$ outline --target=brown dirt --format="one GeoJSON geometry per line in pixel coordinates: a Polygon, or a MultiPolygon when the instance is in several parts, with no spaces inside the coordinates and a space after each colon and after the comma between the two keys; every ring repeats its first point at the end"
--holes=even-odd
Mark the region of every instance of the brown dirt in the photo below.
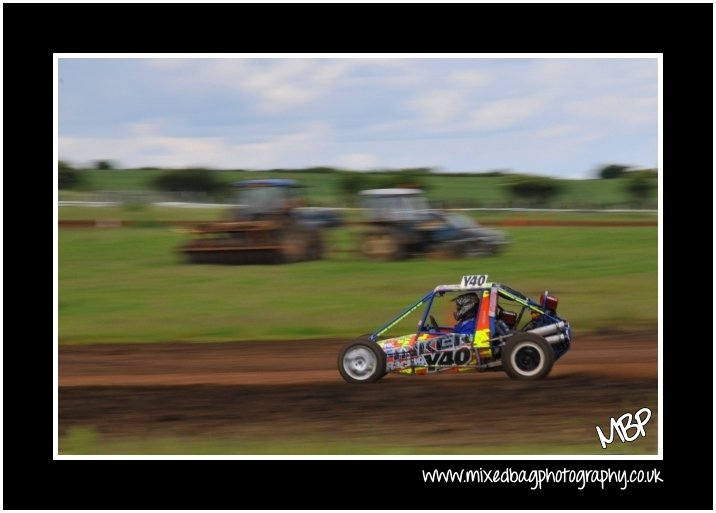
{"type": "Polygon", "coordinates": [[[597,453],[600,449],[594,426],[608,427],[609,419],[647,406],[653,412],[648,431],[656,441],[657,394],[657,333],[647,333],[577,337],[570,352],[557,362],[548,379],[536,383],[509,380],[503,372],[421,376],[389,375],[374,385],[350,385],[342,381],[336,369],[336,359],[344,340],[213,343],[120,344],[59,347],[59,433],[76,426],[91,427],[103,435],[172,434],[194,436],[305,436],[381,440],[387,443],[409,439],[411,444],[468,445],[493,442],[532,443],[549,440],[570,443],[593,443],[597,453]]]}
{"type": "Polygon", "coordinates": [[[481,222],[481,224],[488,226],[515,227],[533,226],[542,227],[550,226],[569,227],[641,227],[658,226],[657,220],[645,221],[631,221],[627,220],[615,221],[609,221],[601,220],[597,221],[583,220],[565,220],[533,219],[508,219],[506,220],[481,222]]]}
{"type": "MultiPolygon", "coordinates": [[[[59,352],[59,379],[61,387],[90,386],[128,386],[215,384],[226,385],[265,385],[323,383],[344,384],[336,369],[337,354],[346,340],[319,340],[216,343],[105,344],[74,346],[61,346],[59,352]]],[[[631,378],[656,378],[657,344],[656,332],[638,334],[577,338],[571,350],[555,364],[550,377],[580,374],[608,377],[631,378]]],[[[415,377],[390,374],[384,379],[417,381],[427,379],[434,381],[464,379],[448,375],[415,377]]],[[[470,380],[505,380],[504,373],[476,373],[470,380]]]]}

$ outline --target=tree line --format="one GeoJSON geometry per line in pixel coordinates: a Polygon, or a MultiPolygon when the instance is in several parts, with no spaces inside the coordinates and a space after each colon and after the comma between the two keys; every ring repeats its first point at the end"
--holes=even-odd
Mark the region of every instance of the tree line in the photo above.
{"type": "MultiPolygon", "coordinates": [[[[347,204],[353,204],[357,194],[361,190],[385,188],[413,188],[428,191],[432,188],[426,177],[436,174],[432,168],[408,168],[396,170],[350,171],[327,167],[314,167],[298,169],[277,169],[263,170],[262,173],[274,174],[295,172],[308,173],[339,173],[340,177],[337,183],[341,194],[347,204]]],[[[493,171],[485,173],[440,173],[440,177],[457,176],[507,176],[506,185],[508,193],[515,202],[523,206],[536,207],[548,206],[564,192],[564,181],[541,176],[510,173],[506,171],[493,171]]],[[[167,170],[151,179],[149,185],[156,191],[172,193],[200,193],[217,197],[227,197],[230,193],[230,183],[221,179],[220,171],[199,167],[167,170]]],[[[596,176],[603,180],[623,179],[625,190],[637,206],[648,199],[656,187],[657,170],[653,169],[634,170],[625,165],[609,164],[597,169],[596,176]]],[[[65,161],[58,161],[58,181],[60,189],[77,189],[82,187],[82,170],[74,168],[65,161]]],[[[95,169],[108,170],[115,169],[113,160],[95,161],[95,169]]],[[[158,168],[142,168],[148,170],[161,170],[158,168]]]]}

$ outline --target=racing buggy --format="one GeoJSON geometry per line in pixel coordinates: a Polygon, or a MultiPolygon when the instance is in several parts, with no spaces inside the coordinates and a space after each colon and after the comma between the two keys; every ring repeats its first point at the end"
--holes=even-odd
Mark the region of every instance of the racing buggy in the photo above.
{"type": "MultiPolygon", "coordinates": [[[[390,321],[375,331],[345,345],[338,356],[338,369],[344,380],[350,383],[374,383],[390,372],[405,374],[427,374],[444,372],[503,371],[511,378],[521,380],[534,380],[546,378],[556,361],[569,350],[572,340],[571,327],[567,321],[557,315],[559,299],[545,290],[538,302],[503,284],[488,282],[487,275],[464,275],[459,284],[439,285],[390,321]],[[417,330],[401,335],[395,327],[411,318],[417,321],[417,330]],[[459,311],[468,317],[456,325],[446,316],[459,307],[462,301],[466,306],[459,311]]],[[[452,314],[458,320],[458,311],[452,314]]]]}

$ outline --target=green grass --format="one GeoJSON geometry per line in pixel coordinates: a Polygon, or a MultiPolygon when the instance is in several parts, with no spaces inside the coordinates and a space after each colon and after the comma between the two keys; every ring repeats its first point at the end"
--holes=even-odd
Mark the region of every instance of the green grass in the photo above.
{"type": "MultiPolygon", "coordinates": [[[[429,199],[437,201],[473,200],[477,206],[489,207],[497,205],[502,206],[509,201],[509,192],[506,186],[513,178],[509,176],[442,176],[438,174],[429,174],[424,177],[429,199]]],[[[557,208],[570,208],[594,206],[603,207],[630,206],[630,197],[626,190],[627,178],[609,180],[597,179],[575,180],[559,179],[563,191],[552,202],[551,206],[557,208]]],[[[342,173],[293,172],[273,173],[258,171],[227,171],[217,171],[218,179],[224,182],[231,182],[245,179],[268,178],[293,178],[307,186],[306,193],[309,202],[314,205],[340,206],[345,204],[345,199],[340,190],[340,184],[343,177],[342,173]]],[[[151,180],[167,171],[149,170],[87,170],[81,172],[85,190],[124,191],[145,191],[151,189],[151,180]]],[[[70,191],[61,191],[62,199],[79,199],[79,195],[70,191]]],[[[651,193],[647,207],[652,209],[656,203],[657,192],[655,188],[651,193]]]]}
{"type": "Polygon", "coordinates": [[[133,206],[106,206],[98,207],[76,206],[63,206],[58,208],[58,216],[60,220],[118,220],[144,223],[148,225],[155,225],[170,221],[213,221],[218,220],[228,213],[228,208],[185,208],[150,205],[135,205],[133,206]]]}
{"type": "MultiPolygon", "coordinates": [[[[491,280],[503,282],[535,298],[546,288],[561,298],[560,313],[571,322],[576,333],[600,329],[630,330],[656,327],[657,316],[657,228],[510,228],[513,243],[502,256],[463,260],[438,261],[421,258],[399,262],[377,263],[363,261],[351,253],[332,253],[329,260],[278,266],[211,266],[183,264],[174,250],[186,237],[165,227],[145,228],[59,230],[59,336],[61,344],[115,342],[260,340],[323,337],[352,337],[375,329],[439,283],[456,283],[463,274],[489,273],[491,280]]],[[[330,232],[332,246],[350,250],[354,242],[349,231],[337,230],[330,232]]]]}
{"type": "Polygon", "coordinates": [[[333,439],[308,435],[277,439],[255,436],[227,436],[210,438],[170,436],[102,436],[89,428],[73,428],[59,439],[59,454],[64,455],[268,455],[473,455],[626,455],[657,454],[656,438],[641,439],[633,443],[614,443],[603,450],[595,440],[591,442],[562,440],[554,440],[543,443],[514,443],[510,442],[458,445],[427,445],[411,440],[395,440],[391,443],[378,438],[333,439]]]}
{"type": "MultiPolygon", "coordinates": [[[[191,208],[134,204],[136,205],[91,207],[85,206],[63,206],[58,209],[59,220],[119,220],[143,223],[147,225],[154,225],[171,221],[212,221],[221,219],[229,213],[231,207],[219,208],[191,208]]],[[[636,221],[657,222],[657,217],[654,213],[634,212],[510,212],[488,211],[457,211],[456,213],[467,215],[484,224],[517,219],[542,220],[561,220],[594,222],[607,221],[636,221]]],[[[360,212],[352,210],[346,210],[343,217],[347,220],[359,220],[361,216],[360,212]]]]}

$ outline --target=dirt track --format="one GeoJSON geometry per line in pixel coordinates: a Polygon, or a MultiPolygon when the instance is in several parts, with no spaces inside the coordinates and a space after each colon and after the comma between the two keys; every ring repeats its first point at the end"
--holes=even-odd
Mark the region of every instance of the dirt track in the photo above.
{"type": "Polygon", "coordinates": [[[334,340],[197,344],[123,344],[61,347],[59,354],[59,433],[76,426],[91,427],[106,436],[148,434],[255,436],[285,436],[302,435],[379,439],[389,442],[409,438],[412,445],[471,445],[494,442],[533,443],[562,440],[568,444],[594,444],[596,453],[599,449],[594,426],[608,427],[609,419],[647,406],[652,412],[651,442],[656,444],[657,390],[657,333],[649,332],[636,334],[577,338],[571,351],[557,362],[548,379],[538,382],[510,381],[503,372],[424,376],[389,375],[375,385],[349,385],[343,382],[336,369],[336,358],[343,341],[334,340]]]}

